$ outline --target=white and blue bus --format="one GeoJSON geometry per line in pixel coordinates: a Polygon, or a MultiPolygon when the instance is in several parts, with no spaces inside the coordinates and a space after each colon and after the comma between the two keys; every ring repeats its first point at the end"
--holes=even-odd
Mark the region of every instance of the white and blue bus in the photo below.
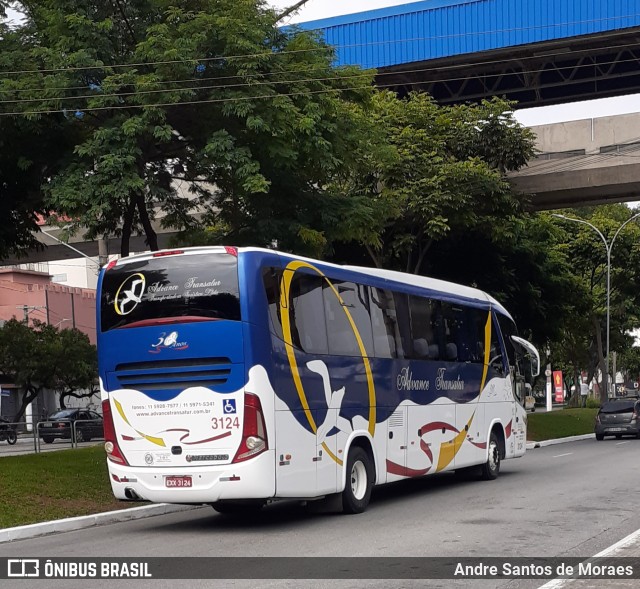
{"type": "Polygon", "coordinates": [[[293,498],[309,500],[333,496],[347,513],[359,513],[368,506],[373,485],[447,471],[474,468],[487,479],[497,478],[501,460],[524,455],[526,442],[525,384],[540,371],[537,349],[518,336],[511,316],[497,301],[478,289],[393,271],[336,265],[260,248],[204,247],[140,254],[108,264],[99,279],[98,339],[99,367],[110,482],[117,499],[188,504],[211,504],[219,511],[249,510],[275,499],[293,498]]]}

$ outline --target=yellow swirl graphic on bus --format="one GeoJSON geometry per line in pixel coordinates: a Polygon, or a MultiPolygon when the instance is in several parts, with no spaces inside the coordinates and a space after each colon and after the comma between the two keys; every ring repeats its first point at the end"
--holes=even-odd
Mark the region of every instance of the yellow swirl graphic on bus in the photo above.
{"type": "MultiPolygon", "coordinates": [[[[286,351],[294,382],[302,407],[312,431],[316,433],[318,428],[311,411],[301,378],[295,355],[295,350],[293,342],[288,294],[291,283],[296,271],[303,268],[311,270],[324,279],[340,303],[355,337],[363,362],[367,379],[369,402],[368,425],[368,432],[373,438],[376,424],[376,398],[374,382],[369,359],[363,342],[354,320],[338,291],[322,271],[306,261],[296,260],[290,262],[286,267],[283,274],[280,301],[281,318],[286,351]]],[[[330,451],[327,445],[323,442],[322,447],[333,460],[339,464],[343,462],[330,451]]]]}

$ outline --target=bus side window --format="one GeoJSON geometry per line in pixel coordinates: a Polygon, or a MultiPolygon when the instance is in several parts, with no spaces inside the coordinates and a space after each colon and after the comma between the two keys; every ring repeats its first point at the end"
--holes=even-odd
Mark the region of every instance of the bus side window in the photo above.
{"type": "Polygon", "coordinates": [[[264,288],[267,300],[270,326],[271,332],[279,338],[283,340],[282,327],[280,313],[280,284],[282,276],[282,272],[279,268],[267,267],[262,270],[264,288]]]}
{"type": "Polygon", "coordinates": [[[342,304],[340,304],[331,288],[325,283],[323,290],[327,323],[327,331],[330,354],[361,356],[362,352],[355,337],[354,331],[347,316],[347,311],[355,325],[367,358],[374,355],[368,287],[350,282],[331,281],[342,300],[342,304]]]}
{"type": "Polygon", "coordinates": [[[521,359],[517,353],[511,338],[512,335],[517,335],[517,331],[514,323],[504,316],[499,314],[495,314],[502,336],[502,337],[507,354],[509,367],[518,374],[524,374],[523,367],[518,364],[521,359]]]}
{"type": "Polygon", "coordinates": [[[488,316],[488,312],[480,309],[472,308],[467,308],[467,331],[468,353],[468,362],[484,364],[484,348],[485,328],[488,316]]]}
{"type": "Polygon", "coordinates": [[[505,360],[503,356],[503,353],[498,334],[498,326],[494,315],[492,319],[491,340],[490,355],[489,366],[503,376],[505,373],[505,360]]]}
{"type": "Polygon", "coordinates": [[[398,331],[400,338],[396,343],[403,352],[403,357],[408,358],[413,358],[414,356],[411,329],[411,323],[409,307],[409,295],[402,293],[394,292],[393,295],[396,313],[398,331]]]}
{"type": "Polygon", "coordinates": [[[311,354],[328,354],[328,347],[322,291],[324,279],[316,275],[310,275],[298,272],[291,281],[289,296],[290,313],[292,326],[292,336],[293,344],[304,352],[311,354]]]}
{"type": "Polygon", "coordinates": [[[375,356],[379,358],[394,358],[403,357],[401,344],[399,344],[400,338],[393,295],[390,291],[372,287],[369,289],[370,297],[370,309],[373,341],[375,356]]]}
{"type": "Polygon", "coordinates": [[[443,329],[445,344],[445,360],[450,362],[467,361],[469,357],[466,316],[465,309],[458,305],[454,305],[447,302],[442,302],[443,329]]]}
{"type": "Polygon", "coordinates": [[[441,354],[438,336],[438,309],[439,303],[428,298],[409,295],[409,301],[411,324],[411,333],[413,348],[413,358],[428,360],[436,360],[441,359],[441,354]]]}

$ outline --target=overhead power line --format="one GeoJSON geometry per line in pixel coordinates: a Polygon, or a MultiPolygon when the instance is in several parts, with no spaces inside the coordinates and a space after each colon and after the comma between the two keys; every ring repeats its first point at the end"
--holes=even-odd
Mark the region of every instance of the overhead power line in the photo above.
{"type": "MultiPolygon", "coordinates": [[[[628,15],[620,15],[612,17],[606,17],[523,27],[517,27],[479,31],[473,31],[451,34],[416,37],[408,39],[392,39],[363,43],[324,45],[309,48],[284,50],[276,52],[272,51],[267,51],[256,53],[225,56],[203,57],[196,57],[185,59],[138,62],[127,64],[96,64],[89,66],[71,66],[59,68],[49,68],[26,70],[13,70],[2,72],[2,75],[19,75],[39,73],[47,73],[102,70],[177,64],[186,63],[201,64],[218,61],[223,61],[249,59],[326,51],[383,45],[421,41],[452,39],[473,36],[493,35],[499,33],[509,33],[544,29],[573,26],[580,24],[590,24],[606,22],[613,20],[631,19],[640,17],[640,12],[628,15]]],[[[309,29],[302,32],[321,31],[325,29],[309,29]]]]}
{"type": "MultiPolygon", "coordinates": [[[[353,80],[368,77],[372,75],[365,70],[360,73],[347,75],[338,75],[319,78],[309,78],[268,81],[257,81],[232,84],[220,84],[124,92],[103,94],[99,93],[86,95],[37,98],[1,99],[0,104],[12,104],[39,103],[50,101],[73,101],[100,98],[117,98],[174,92],[194,92],[204,90],[225,90],[243,87],[255,87],[285,84],[324,82],[353,80]]],[[[483,80],[513,75],[530,74],[578,69],[632,62],[640,62],[639,57],[625,60],[614,60],[595,64],[591,63],[578,64],[555,67],[552,71],[545,68],[483,74],[483,80]]],[[[101,107],[93,107],[73,106],[84,112],[99,110],[139,107],[156,107],[183,104],[193,104],[197,102],[230,102],[254,98],[265,98],[269,96],[259,96],[257,97],[230,97],[217,100],[179,101],[168,103],[129,105],[117,105],[101,107]]],[[[432,71],[435,68],[419,68],[409,70],[377,73],[377,78],[432,71]]],[[[57,112],[65,112],[66,109],[55,110],[0,113],[0,116],[27,114],[45,114],[57,112]]],[[[461,76],[452,78],[441,78],[433,81],[439,83],[463,81],[467,80],[469,76],[461,76]]],[[[299,95],[305,92],[286,94],[277,93],[270,96],[286,96],[299,95]]],[[[375,85],[378,87],[395,87],[397,83],[375,85]]],[[[359,88],[349,88],[354,90],[359,88]]]]}
{"type": "MultiPolygon", "coordinates": [[[[84,108],[82,112],[89,112],[109,110],[123,110],[145,108],[155,108],[202,104],[226,103],[231,102],[238,102],[261,99],[271,99],[281,97],[290,97],[304,95],[310,95],[362,90],[363,86],[354,86],[356,87],[338,88],[331,88],[319,90],[305,91],[286,93],[274,93],[265,95],[247,96],[228,98],[211,99],[145,104],[140,104],[118,105],[99,107],[84,108]]],[[[18,112],[10,112],[4,113],[0,112],[0,116],[34,115],[43,114],[65,113],[68,109],[49,109],[47,110],[39,110],[18,112]]],[[[390,84],[386,86],[392,86],[395,84],[390,84]]]]}
{"type": "MultiPolygon", "coordinates": [[[[194,77],[170,80],[154,80],[152,84],[174,84],[200,82],[216,80],[245,79],[259,78],[311,72],[322,70],[326,71],[326,67],[310,66],[311,67],[297,68],[266,72],[259,72],[237,75],[194,77]]],[[[0,94],[31,92],[37,92],[85,90],[91,86],[84,84],[76,86],[41,86],[33,88],[24,88],[0,89],[0,94]]],[[[390,72],[378,72],[376,76],[405,74],[414,72],[445,71],[453,69],[460,69],[460,64],[452,64],[433,67],[390,72]]],[[[540,60],[540,56],[532,55],[520,56],[515,60],[498,59],[473,62],[474,67],[509,63],[511,61],[523,62],[531,60],[540,60]]],[[[628,48],[638,49],[636,42],[601,47],[600,51],[621,50],[628,48]]],[[[567,51],[559,51],[543,55],[546,59],[559,56],[568,57],[567,51]]],[[[600,62],[596,65],[606,65],[636,60],[634,59],[600,62]]],[[[344,71],[355,66],[340,66],[333,69],[337,71],[344,71]]],[[[454,81],[460,78],[439,79],[438,81],[454,81]]],[[[529,73],[542,70],[526,70],[521,73],[529,73]]],[[[561,67],[555,69],[565,69],[561,67]]]]}

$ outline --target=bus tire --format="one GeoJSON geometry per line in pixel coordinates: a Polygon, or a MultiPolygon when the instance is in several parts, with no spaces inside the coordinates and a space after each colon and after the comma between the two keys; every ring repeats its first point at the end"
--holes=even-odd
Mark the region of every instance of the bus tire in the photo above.
{"type": "Polygon", "coordinates": [[[346,467],[346,479],[345,488],[342,494],[342,508],[344,513],[351,514],[361,513],[365,511],[369,503],[371,495],[373,483],[373,466],[370,457],[364,449],[358,446],[350,448],[347,460],[346,467]]]}
{"type": "Polygon", "coordinates": [[[211,507],[217,512],[221,514],[236,515],[251,515],[260,511],[265,504],[265,500],[238,500],[236,501],[220,501],[211,504],[211,507]]]}
{"type": "Polygon", "coordinates": [[[495,432],[491,432],[488,447],[488,457],[486,462],[482,466],[482,478],[485,480],[495,480],[498,476],[500,468],[501,457],[500,456],[500,448],[498,438],[495,432]]]}
{"type": "Polygon", "coordinates": [[[7,433],[7,438],[6,438],[9,445],[15,445],[17,441],[17,433],[13,430],[12,430],[7,433]]]}

